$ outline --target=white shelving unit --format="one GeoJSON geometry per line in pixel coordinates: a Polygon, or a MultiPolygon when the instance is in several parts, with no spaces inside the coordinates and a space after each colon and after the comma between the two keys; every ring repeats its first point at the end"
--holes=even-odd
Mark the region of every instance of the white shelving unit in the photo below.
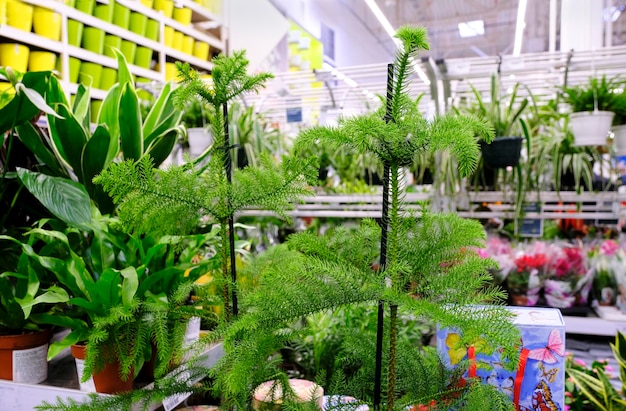
{"type": "MultiPolygon", "coordinates": [[[[158,70],[139,67],[129,62],[131,71],[136,76],[163,83],[166,78],[165,62],[170,61],[181,61],[188,62],[195,68],[201,71],[210,72],[213,67],[212,63],[166,46],[164,39],[164,27],[169,26],[199,41],[208,43],[212,49],[221,52],[225,50],[221,19],[192,0],[176,0],[177,7],[186,7],[192,10],[192,25],[186,26],[173,19],[165,17],[162,13],[147,7],[137,0],[116,0],[119,4],[159,22],[159,41],[154,41],[128,30],[107,22],[57,1],[47,0],[22,0],[26,3],[50,9],[60,14],[62,22],[61,41],[56,41],[6,25],[0,25],[0,42],[3,38],[38,49],[55,52],[61,60],[63,84],[72,92],[76,90],[76,85],[71,85],[69,77],[69,58],[74,57],[84,61],[96,63],[105,67],[117,68],[117,60],[69,44],[67,35],[68,19],[74,20],[89,26],[103,30],[108,34],[117,36],[153,50],[157,53],[158,70]]],[[[105,91],[92,89],[92,97],[102,99],[105,95],[105,91]]],[[[108,4],[108,0],[98,0],[97,3],[108,4]]]]}

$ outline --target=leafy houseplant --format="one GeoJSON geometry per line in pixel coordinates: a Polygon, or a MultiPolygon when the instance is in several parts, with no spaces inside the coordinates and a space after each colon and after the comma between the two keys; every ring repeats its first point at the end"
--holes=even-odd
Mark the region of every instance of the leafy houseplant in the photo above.
{"type": "Polygon", "coordinates": [[[511,409],[512,405],[490,387],[470,382],[462,388],[459,374],[449,373],[439,361],[436,352],[409,345],[398,328],[399,316],[406,314],[464,331],[462,339],[466,342],[481,335],[496,346],[504,347],[503,356],[510,359],[519,336],[505,311],[496,305],[478,308],[474,304],[497,300],[504,296],[499,290],[483,286],[491,279],[486,269],[493,263],[466,249],[484,242],[484,233],[478,223],[452,215],[432,214],[424,209],[419,217],[404,211],[400,185],[403,167],[411,164],[417,152],[433,152],[448,148],[457,156],[461,173],[468,174],[475,168],[479,149],[475,134],[490,140],[492,133],[488,125],[474,117],[450,115],[427,122],[406,92],[411,71],[411,58],[421,49],[427,48],[426,32],[423,28],[401,27],[396,34],[402,45],[390,70],[389,96],[386,106],[374,113],[342,120],[337,127],[314,127],[303,131],[296,140],[295,149],[308,149],[312,145],[342,147],[375,156],[383,166],[385,200],[390,213],[383,215],[382,230],[374,221],[366,220],[355,229],[343,227],[321,236],[306,232],[291,234],[286,244],[272,249],[257,258],[254,268],[263,274],[259,288],[245,297],[246,310],[225,332],[226,355],[215,373],[219,388],[240,408],[251,401],[250,388],[270,378],[283,382],[287,379],[272,354],[293,337],[288,330],[289,326],[302,317],[316,313],[336,310],[341,307],[364,304],[388,308],[387,314],[381,310],[377,315],[385,329],[374,338],[351,339],[353,371],[325,387],[329,394],[355,395],[363,401],[390,409],[434,402],[445,409],[456,405],[470,409],[511,409]]]}
{"type": "Polygon", "coordinates": [[[577,364],[575,359],[571,356],[567,358],[566,369],[567,378],[566,386],[571,394],[567,400],[570,410],[575,411],[597,410],[608,411],[622,410],[626,408],[626,400],[624,396],[626,392],[626,337],[623,333],[618,331],[614,341],[611,345],[613,355],[619,366],[619,377],[621,384],[621,389],[616,389],[612,383],[605,362],[595,360],[589,369],[582,364],[577,364]]]}
{"type": "Polygon", "coordinates": [[[569,123],[575,138],[575,145],[581,146],[588,145],[594,145],[601,146],[606,145],[606,139],[613,120],[615,107],[619,100],[618,95],[614,90],[620,88],[623,82],[617,79],[607,79],[605,75],[600,78],[590,77],[586,84],[563,87],[563,93],[564,101],[570,105],[571,111],[569,118],[569,123]]]}

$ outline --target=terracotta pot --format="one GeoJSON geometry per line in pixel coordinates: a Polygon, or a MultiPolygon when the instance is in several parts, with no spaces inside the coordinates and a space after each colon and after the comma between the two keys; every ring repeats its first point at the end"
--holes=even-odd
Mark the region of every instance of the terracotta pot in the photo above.
{"type": "Polygon", "coordinates": [[[48,344],[53,333],[49,329],[37,332],[27,332],[17,335],[6,335],[0,336],[0,379],[11,380],[18,382],[35,384],[40,383],[47,379],[48,366],[47,359],[48,344]]]}
{"type": "MultiPolygon", "coordinates": [[[[103,369],[93,374],[93,383],[95,387],[95,391],[99,393],[105,393],[112,394],[130,391],[133,389],[133,377],[134,373],[131,369],[131,371],[124,382],[120,376],[120,366],[118,362],[113,362],[105,365],[103,369]]],[[[71,345],[71,352],[75,359],[80,360],[84,360],[86,356],[86,345],[80,344],[71,345]]],[[[82,377],[79,372],[79,381],[82,377]]]]}

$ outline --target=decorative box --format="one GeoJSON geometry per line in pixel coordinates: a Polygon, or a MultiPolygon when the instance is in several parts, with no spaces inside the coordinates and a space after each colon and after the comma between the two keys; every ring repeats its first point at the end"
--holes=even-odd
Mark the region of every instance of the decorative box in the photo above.
{"type": "Polygon", "coordinates": [[[527,307],[508,307],[515,315],[514,323],[520,330],[522,337],[518,370],[510,371],[503,367],[503,361],[500,357],[497,349],[488,350],[492,355],[483,354],[479,343],[468,347],[459,346],[460,337],[454,329],[437,329],[437,348],[446,366],[453,368],[463,361],[468,361],[470,367],[463,377],[476,377],[481,379],[483,383],[493,385],[511,398],[519,411],[564,411],[565,351],[565,325],[559,309],[527,307]]]}

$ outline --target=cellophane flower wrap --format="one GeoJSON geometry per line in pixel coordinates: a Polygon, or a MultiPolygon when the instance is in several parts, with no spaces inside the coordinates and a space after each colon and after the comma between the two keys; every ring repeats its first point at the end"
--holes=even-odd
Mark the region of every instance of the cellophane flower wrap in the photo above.
{"type": "Polygon", "coordinates": [[[585,249],[580,245],[564,243],[555,243],[552,247],[553,251],[544,286],[545,297],[548,305],[557,308],[569,308],[575,305],[583,305],[587,302],[592,283],[593,271],[589,269],[585,249]]]}
{"type": "Polygon", "coordinates": [[[492,270],[492,274],[496,283],[499,284],[503,284],[511,271],[515,270],[515,266],[513,252],[510,242],[506,239],[500,238],[496,236],[490,236],[487,240],[485,248],[480,251],[497,263],[498,268],[492,270]]]}
{"type": "Polygon", "coordinates": [[[542,287],[542,279],[549,264],[550,258],[550,250],[547,244],[541,241],[536,241],[529,244],[519,245],[514,260],[515,268],[509,274],[507,278],[507,286],[511,294],[522,295],[526,295],[526,306],[532,306],[536,305],[539,298],[539,292],[542,287]]]}

